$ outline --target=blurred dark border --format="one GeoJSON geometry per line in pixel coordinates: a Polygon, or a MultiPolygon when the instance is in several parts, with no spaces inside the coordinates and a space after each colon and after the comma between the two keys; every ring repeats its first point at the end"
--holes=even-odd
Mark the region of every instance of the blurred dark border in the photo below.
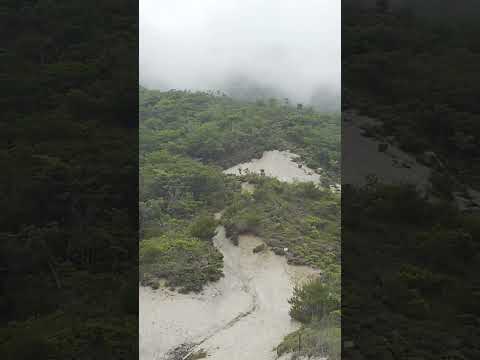
{"type": "Polygon", "coordinates": [[[342,109],[343,117],[342,160],[342,359],[480,359],[480,281],[477,274],[480,263],[480,215],[479,211],[480,169],[480,109],[478,101],[480,90],[480,73],[478,69],[480,47],[478,17],[480,13],[476,2],[378,0],[364,1],[343,0],[342,5],[342,109]],[[391,158],[392,166],[379,166],[378,154],[393,155],[397,150],[409,156],[409,162],[391,158]],[[396,170],[413,175],[401,181],[389,181],[388,177],[396,170]],[[364,141],[349,135],[353,126],[362,127],[364,141]],[[368,179],[360,183],[357,169],[368,169],[368,179]],[[379,145],[368,156],[363,152],[368,142],[379,145]],[[416,177],[421,169],[429,169],[429,177],[416,177]],[[361,161],[350,155],[364,153],[361,161]]]}
{"type": "Polygon", "coordinates": [[[0,121],[1,200],[0,233],[0,351],[2,359],[138,359],[138,1],[95,1],[23,0],[0,4],[0,26],[3,39],[0,48],[0,106],[2,115],[0,121]]]}

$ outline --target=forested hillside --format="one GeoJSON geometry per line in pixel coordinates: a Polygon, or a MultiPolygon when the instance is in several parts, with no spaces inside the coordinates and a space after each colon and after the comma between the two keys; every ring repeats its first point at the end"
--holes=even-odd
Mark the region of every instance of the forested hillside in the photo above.
{"type": "Polygon", "coordinates": [[[167,150],[173,154],[180,154],[208,164],[216,164],[224,168],[261,155],[263,151],[275,149],[281,150],[288,149],[301,156],[308,166],[314,169],[322,167],[330,179],[339,181],[340,159],[340,137],[339,114],[321,114],[310,107],[299,104],[293,105],[288,103],[288,99],[283,100],[271,99],[267,101],[248,102],[238,101],[224,95],[199,92],[195,93],[180,91],[171,91],[167,92],[151,91],[140,88],[140,121],[141,155],[157,150],[167,150]]]}
{"type": "Polygon", "coordinates": [[[0,149],[0,209],[0,358],[5,359],[105,359],[136,358],[139,346],[134,340],[138,333],[137,310],[137,266],[138,262],[136,192],[138,160],[135,154],[138,141],[136,134],[137,80],[134,71],[137,61],[136,49],[137,17],[136,5],[125,2],[99,1],[4,1],[0,6],[0,27],[4,38],[0,52],[1,94],[0,149]]]}
{"type": "MultiPolygon", "coordinates": [[[[329,191],[327,184],[339,183],[340,157],[340,114],[321,113],[301,104],[291,105],[285,100],[274,100],[250,102],[233,99],[220,93],[177,91],[154,91],[140,88],[140,208],[141,212],[140,277],[141,283],[156,288],[164,285],[184,292],[199,291],[209,282],[218,280],[222,275],[222,255],[212,242],[216,226],[221,223],[226,227],[228,236],[234,243],[240,234],[255,234],[262,237],[270,248],[279,255],[285,255],[284,248],[290,249],[286,260],[293,264],[305,264],[319,269],[324,273],[321,282],[309,284],[292,299],[292,317],[305,323],[305,333],[312,335],[325,330],[326,326],[319,326],[320,321],[327,322],[332,336],[329,346],[339,350],[340,262],[340,195],[329,191]],[[240,176],[223,174],[222,169],[259,157],[267,150],[289,150],[299,155],[301,160],[322,175],[323,190],[310,183],[284,183],[272,178],[252,174],[240,176]],[[255,188],[254,192],[242,191],[241,186],[245,181],[255,188]],[[214,220],[214,213],[224,210],[222,220],[214,220]],[[316,295],[305,297],[309,292],[316,295]]],[[[313,353],[321,351],[313,339],[306,347],[313,353]]],[[[279,353],[293,351],[288,342],[279,349],[279,353]]]]}
{"type": "MultiPolygon", "coordinates": [[[[222,169],[232,165],[258,157],[266,150],[287,149],[298,153],[307,164],[321,172],[325,184],[339,181],[339,116],[334,114],[321,114],[310,108],[299,105],[293,107],[273,99],[266,103],[259,101],[255,103],[238,101],[221,94],[179,91],[160,92],[140,88],[140,181],[141,239],[149,239],[142,242],[140,248],[142,281],[148,283],[152,281],[152,274],[166,278],[169,284],[187,286],[186,290],[198,290],[206,280],[216,280],[219,275],[217,267],[222,266],[215,249],[207,250],[202,243],[194,240],[202,237],[195,234],[199,228],[209,234],[216,225],[208,217],[234,203],[236,207],[228,212],[229,230],[239,226],[241,219],[235,219],[234,211],[240,211],[246,200],[239,198],[241,179],[223,174],[222,169]],[[177,277],[184,273],[199,277],[202,271],[173,271],[184,262],[175,260],[175,266],[167,266],[166,254],[182,258],[179,254],[185,251],[196,254],[195,258],[201,259],[203,254],[208,260],[208,276],[193,280],[194,284],[182,284],[177,277]],[[159,263],[165,264],[165,269],[160,269],[159,263]],[[179,235],[178,242],[171,241],[179,235]]],[[[298,223],[291,219],[296,232],[293,236],[304,240],[298,249],[309,246],[304,233],[310,226],[316,226],[331,237],[326,243],[336,243],[338,238],[339,196],[301,184],[291,186],[258,178],[259,188],[255,195],[260,206],[248,211],[269,237],[273,235],[268,223],[268,218],[275,209],[267,202],[283,200],[290,207],[298,207],[298,223]],[[305,225],[301,215],[311,215],[310,225],[305,225]],[[316,200],[308,211],[307,205],[302,199],[316,200]],[[337,224],[328,226],[330,220],[337,224]],[[323,223],[316,225],[315,220],[323,223]]],[[[319,266],[319,260],[308,260],[304,249],[303,259],[297,261],[319,266]]],[[[288,237],[276,246],[286,246],[292,239],[288,237]]],[[[334,245],[337,258],[331,261],[339,261],[339,245],[334,245]]],[[[203,260],[187,266],[204,266],[203,260]]],[[[310,246],[320,246],[313,239],[310,246]]],[[[291,216],[286,208],[283,216],[291,216]]]]}
{"type": "MultiPolygon", "coordinates": [[[[413,186],[385,185],[372,181],[364,189],[343,188],[342,225],[343,256],[342,297],[343,334],[348,345],[344,350],[345,356],[361,359],[378,358],[396,359],[407,358],[437,359],[442,358],[471,359],[479,357],[478,338],[478,320],[480,312],[478,297],[480,285],[474,269],[479,267],[479,211],[462,212],[456,206],[452,192],[462,184],[478,188],[479,124],[478,90],[479,84],[476,65],[480,48],[476,31],[478,25],[457,17],[452,22],[451,13],[442,16],[434,1],[417,3],[410,8],[388,8],[389,1],[376,1],[377,6],[368,9],[350,5],[344,7],[343,25],[342,78],[344,89],[342,104],[345,110],[354,109],[379,121],[381,125],[371,129],[371,135],[383,139],[390,138],[395,144],[422,161],[422,153],[434,152],[443,165],[431,168],[442,176],[433,185],[441,184],[442,200],[432,203],[416,192],[413,186]]],[[[343,151],[355,151],[354,145],[346,143],[343,151]]]]}
{"type": "MultiPolygon", "coordinates": [[[[355,109],[382,122],[383,126],[374,130],[381,136],[394,135],[400,146],[408,152],[420,155],[427,151],[433,151],[439,156],[449,172],[460,181],[479,187],[478,175],[480,130],[478,96],[480,84],[477,68],[480,45],[478,38],[478,24],[470,21],[468,16],[458,16],[452,21],[453,4],[448,6],[452,10],[442,17],[438,1],[432,1],[429,7],[425,1],[415,5],[405,1],[405,6],[382,9],[366,9],[350,4],[344,5],[342,35],[344,43],[342,55],[343,61],[342,72],[343,84],[342,105],[344,109],[355,109]]],[[[442,1],[442,7],[448,2],[442,1]]]]}

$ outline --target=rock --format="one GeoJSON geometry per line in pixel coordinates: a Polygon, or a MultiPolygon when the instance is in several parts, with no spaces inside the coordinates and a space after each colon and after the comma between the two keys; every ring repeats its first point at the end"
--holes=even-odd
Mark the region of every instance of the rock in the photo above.
{"type": "Polygon", "coordinates": [[[289,252],[286,252],[287,263],[291,265],[305,265],[306,263],[304,259],[295,256],[291,253],[289,252]]]}
{"type": "Polygon", "coordinates": [[[265,244],[261,244],[257,246],[252,250],[253,252],[254,253],[258,253],[263,251],[266,250],[266,246],[265,244]]]}
{"type": "Polygon", "coordinates": [[[276,239],[270,239],[268,243],[271,248],[278,248],[282,247],[282,242],[280,240],[276,239]]]}

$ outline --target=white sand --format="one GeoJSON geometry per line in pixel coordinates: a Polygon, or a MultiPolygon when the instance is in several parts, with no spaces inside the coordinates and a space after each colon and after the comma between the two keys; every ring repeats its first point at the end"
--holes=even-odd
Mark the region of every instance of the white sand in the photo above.
{"type": "Polygon", "coordinates": [[[315,173],[314,171],[303,164],[300,169],[297,162],[292,161],[299,156],[287,151],[272,150],[274,151],[265,151],[260,159],[254,159],[249,162],[236,165],[224,171],[225,173],[239,175],[239,168],[244,175],[247,169],[250,173],[261,174],[261,170],[263,169],[266,176],[276,178],[281,181],[290,182],[298,181],[299,182],[309,182],[320,183],[320,175],[315,173]]]}

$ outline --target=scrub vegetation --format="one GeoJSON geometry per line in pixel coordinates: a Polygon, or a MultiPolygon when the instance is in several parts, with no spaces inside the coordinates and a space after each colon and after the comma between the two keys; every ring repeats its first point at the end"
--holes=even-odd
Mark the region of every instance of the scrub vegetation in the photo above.
{"type": "Polygon", "coordinates": [[[140,280],[145,285],[158,286],[158,279],[165,279],[168,287],[178,287],[183,291],[199,291],[209,281],[217,280],[221,275],[222,264],[221,255],[212,243],[216,225],[213,214],[226,208],[224,223],[234,242],[239,233],[249,231],[265,238],[272,249],[283,255],[285,246],[291,249],[287,254],[291,262],[319,267],[338,263],[340,254],[339,235],[339,196],[317,188],[312,184],[285,184],[273,179],[252,176],[248,179],[258,187],[252,196],[241,194],[241,183],[247,179],[221,173],[225,168],[261,155],[265,150],[288,149],[299,154],[311,167],[320,168],[326,184],[339,181],[339,116],[334,114],[321,114],[308,107],[290,105],[276,100],[253,102],[237,101],[219,93],[176,91],[160,92],[140,88],[140,235],[140,280]]]}
{"type": "MultiPolygon", "coordinates": [[[[339,183],[340,159],[340,118],[338,114],[322,114],[307,106],[289,104],[287,100],[279,101],[275,99],[250,102],[235,100],[220,93],[177,91],[160,92],[140,88],[140,206],[141,212],[140,279],[142,284],[157,287],[163,285],[184,292],[201,290],[208,282],[217,280],[222,276],[223,258],[211,241],[217,225],[223,224],[231,240],[235,243],[243,232],[260,236],[276,254],[287,257],[287,261],[292,264],[312,266],[321,270],[322,277],[296,290],[291,300],[291,316],[304,324],[300,330],[305,341],[304,351],[313,354],[338,353],[340,348],[340,195],[327,189],[329,184],[339,183]],[[323,187],[318,187],[312,183],[284,183],[272,178],[253,174],[240,176],[223,174],[222,169],[259,157],[267,150],[289,150],[299,155],[301,161],[321,174],[323,187]],[[242,191],[241,184],[247,182],[253,185],[254,191],[242,191]],[[224,210],[221,220],[215,222],[214,213],[224,210]]],[[[289,335],[278,349],[278,353],[295,351],[292,342],[299,332],[289,335]]]]}

